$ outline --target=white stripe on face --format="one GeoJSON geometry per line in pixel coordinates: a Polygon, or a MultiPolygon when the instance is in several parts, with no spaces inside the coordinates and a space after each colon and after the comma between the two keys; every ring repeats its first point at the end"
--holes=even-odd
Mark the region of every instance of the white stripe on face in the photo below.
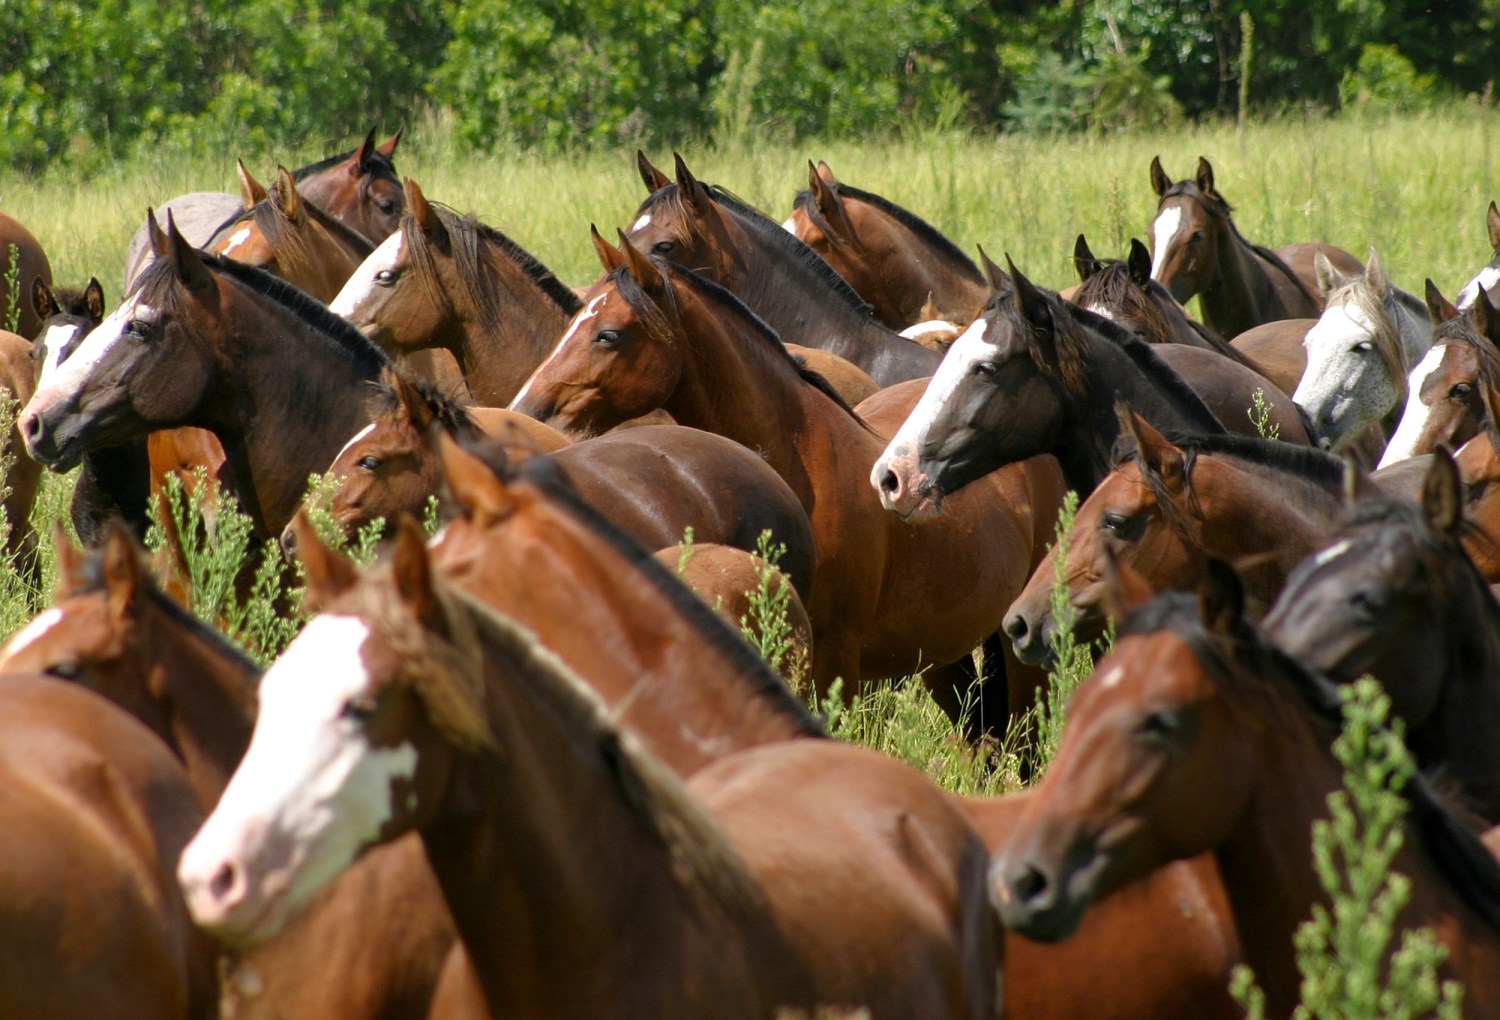
{"type": "Polygon", "coordinates": [[[794,216],[789,218],[782,224],[782,228],[787,232],[796,235],[796,217],[794,216]]]}
{"type": "Polygon", "coordinates": [[[124,303],[102,321],[100,325],[90,332],[67,360],[55,365],[50,373],[45,368],[28,408],[45,408],[76,396],[90,382],[90,376],[122,337],[126,325],[136,319],[155,322],[157,311],[136,298],[124,303]]]}
{"type": "Polygon", "coordinates": [[[510,404],[510,408],[515,408],[527,394],[534,381],[561,353],[570,340],[582,330],[583,326],[601,311],[609,294],[605,293],[594,297],[574,320],[558,344],[527,380],[510,404]]]}
{"type": "Polygon", "coordinates": [[[983,317],[968,326],[949,348],[932,379],[908,417],[902,424],[872,468],[871,483],[879,491],[881,478],[896,455],[895,451],[902,446],[913,452],[924,442],[933,421],[947,403],[974,363],[996,356],[998,349],[986,339],[988,323],[983,317]]]}
{"type": "Polygon", "coordinates": [[[1182,213],[1181,209],[1175,205],[1161,211],[1153,224],[1153,234],[1155,246],[1150,274],[1151,279],[1159,279],[1162,267],[1171,244],[1181,229],[1182,213]]]}
{"type": "Polygon", "coordinates": [[[945,333],[956,333],[961,328],[956,324],[945,320],[933,319],[911,325],[900,331],[900,335],[908,339],[918,339],[928,334],[945,333]]]}
{"type": "Polygon", "coordinates": [[[402,258],[404,238],[403,232],[398,230],[380,243],[346,282],[329,307],[334,313],[350,319],[362,302],[366,300],[378,285],[375,278],[379,272],[394,268],[402,258]]]}
{"type": "Polygon", "coordinates": [[[242,863],[266,900],[283,894],[293,906],[304,901],[346,867],[362,847],[374,840],[392,816],[392,783],[415,775],[418,754],[410,744],[388,749],[371,748],[359,723],[343,711],[351,698],[369,693],[370,678],[362,656],[371,630],[361,618],[328,614],[312,620],[261,680],[259,713],[249,748],[214,811],[182,854],[178,874],[195,904],[225,862],[242,863]]]}
{"type": "Polygon", "coordinates": [[[62,352],[81,330],[82,326],[70,324],[51,326],[41,340],[45,351],[42,370],[39,379],[39,385],[44,384],[56,371],[63,358],[62,352]]]}
{"type": "Polygon", "coordinates": [[[350,449],[367,436],[376,428],[376,423],[372,422],[357,433],[348,441],[336,456],[333,463],[338,463],[350,449]]]}
{"type": "Polygon", "coordinates": [[[1313,567],[1322,567],[1344,553],[1352,544],[1353,539],[1344,539],[1317,553],[1313,558],[1313,567]]]}
{"type": "Polygon", "coordinates": [[[62,620],[64,614],[60,608],[52,607],[37,616],[21,630],[15,634],[0,652],[0,662],[7,661],[41,638],[62,620]]]}
{"type": "Polygon", "coordinates": [[[1414,451],[1426,428],[1432,408],[1421,400],[1421,393],[1428,379],[1439,371],[1449,346],[1445,343],[1432,346],[1408,376],[1408,391],[1407,402],[1396,431],[1389,442],[1377,466],[1377,470],[1410,458],[1414,455],[1414,451]]]}
{"type": "Polygon", "coordinates": [[[638,219],[632,226],[630,232],[633,233],[643,230],[651,224],[652,218],[649,213],[641,215],[638,219]]]}
{"type": "Polygon", "coordinates": [[[1460,311],[1465,311],[1472,307],[1477,300],[1481,289],[1488,291],[1500,284],[1500,265],[1493,264],[1481,270],[1459,293],[1456,306],[1460,311]]]}
{"type": "Polygon", "coordinates": [[[252,232],[251,227],[247,226],[241,229],[230,236],[226,244],[220,253],[226,257],[231,257],[234,250],[244,244],[248,239],[252,232]]]}
{"type": "Polygon", "coordinates": [[[1101,317],[1113,322],[1118,322],[1112,310],[1101,304],[1095,304],[1087,307],[1087,310],[1101,317]]]}

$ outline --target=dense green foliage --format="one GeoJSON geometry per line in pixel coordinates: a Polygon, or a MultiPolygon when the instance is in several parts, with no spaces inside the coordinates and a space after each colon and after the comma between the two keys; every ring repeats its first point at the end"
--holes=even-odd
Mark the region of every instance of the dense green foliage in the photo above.
{"type": "Polygon", "coordinates": [[[451,119],[465,145],[482,150],[739,139],[886,135],[904,126],[947,122],[978,129],[1067,130],[1165,124],[1185,115],[1233,113],[1238,103],[1245,29],[1253,30],[1247,95],[1259,110],[1295,107],[1401,109],[1423,106],[1442,93],[1487,93],[1500,50],[1500,0],[1243,0],[1235,4],[1181,0],[783,0],[751,5],[712,0],[447,0],[442,4],[400,0],[6,0],[0,11],[0,165],[33,171],[64,158],[91,170],[172,136],[219,148],[345,138],[368,123],[414,121],[431,110],[451,119]]]}

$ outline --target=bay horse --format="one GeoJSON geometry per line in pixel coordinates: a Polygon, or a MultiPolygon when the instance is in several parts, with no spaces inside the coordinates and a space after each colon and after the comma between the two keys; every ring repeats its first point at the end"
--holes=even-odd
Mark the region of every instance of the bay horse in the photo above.
{"type": "Polygon", "coordinates": [[[977,265],[954,243],[922,218],[885,198],[836,180],[826,162],[808,163],[809,188],[796,195],[793,212],[782,227],[812,249],[868,303],[874,317],[892,329],[903,330],[919,322],[939,318],[971,322],[987,301],[990,287],[977,265]]]}
{"type": "Polygon", "coordinates": [[[331,303],[332,310],[348,319],[376,344],[392,355],[436,348],[451,352],[478,404],[504,407],[546,354],[581,305],[576,295],[527,250],[497,230],[428,201],[417,183],[408,178],[404,184],[405,212],[396,230],[357,269],[331,303]]]}
{"type": "Polygon", "coordinates": [[[1389,283],[1373,248],[1363,273],[1343,275],[1320,252],[1315,258],[1320,291],[1327,303],[1320,317],[1303,339],[1308,364],[1292,397],[1314,423],[1323,442],[1336,453],[1367,426],[1384,420],[1405,402],[1407,373],[1431,347],[1433,326],[1423,301],[1389,283]]]}
{"type": "Polygon", "coordinates": [[[1474,524],[1477,533],[1466,534],[1465,549],[1470,559],[1490,584],[1500,583],[1500,435],[1492,424],[1488,424],[1453,455],[1462,483],[1465,518],[1474,524]]]}
{"type": "Polygon", "coordinates": [[[173,876],[178,857],[204,817],[179,762],[146,727],[95,693],[51,677],[11,672],[0,677],[0,822],[8,836],[0,844],[0,1006],[6,1015],[51,1020],[124,1020],[143,1016],[203,1020],[218,1016],[213,945],[195,930],[173,876]]]}
{"type": "MultiPolygon", "coordinates": [[[[391,233],[403,210],[403,200],[392,160],[402,130],[377,146],[374,127],[356,149],[298,168],[292,175],[303,197],[376,245],[391,233]]],[[[218,192],[196,192],[171,199],[158,207],[162,214],[171,213],[193,247],[205,248],[219,236],[224,228],[237,221],[246,208],[245,196],[218,192]]],[[[121,294],[129,294],[145,266],[156,256],[147,227],[136,231],[127,247],[121,294]]]]}
{"type": "Polygon", "coordinates": [[[1485,292],[1492,305],[1500,305],[1500,208],[1492,200],[1486,213],[1489,241],[1494,253],[1489,263],[1476,274],[1460,291],[1457,297],[1457,305],[1460,310],[1466,310],[1472,306],[1481,292],[1485,292]]]}
{"type": "MultiPolygon", "coordinates": [[[[216,630],[189,614],[155,584],[123,530],[111,529],[99,549],[80,554],[64,534],[55,536],[60,578],[53,604],[0,649],[0,672],[45,672],[98,692],[144,723],[180,758],[202,812],[212,811],[249,743],[261,670],[216,630]]],[[[423,1020],[444,956],[457,937],[419,842],[412,836],[370,853],[336,881],[293,927],[253,951],[223,955],[222,1015],[247,1020],[319,1016],[355,1020],[423,1020]]]]}
{"type": "Polygon", "coordinates": [[[1230,204],[1215,190],[1212,165],[1200,156],[1195,178],[1173,182],[1164,171],[1158,157],[1153,157],[1149,177],[1160,202],[1151,227],[1152,253],[1151,277],[1163,284],[1180,303],[1199,296],[1202,323],[1231,338],[1257,325],[1281,319],[1316,317],[1322,310],[1312,263],[1313,254],[1321,251],[1342,271],[1351,274],[1362,269],[1358,259],[1341,249],[1321,243],[1290,245],[1274,251],[1246,240],[1232,221],[1230,204]]]}
{"type": "MultiPolygon", "coordinates": [[[[1329,909],[1313,865],[1310,834],[1314,821],[1327,816],[1327,794],[1343,788],[1342,769],[1328,748],[1340,720],[1335,686],[1271,644],[1243,615],[1239,588],[1228,568],[1218,565],[1198,596],[1174,593],[1162,596],[1126,618],[1113,649],[1070,699],[1063,741],[1007,848],[993,861],[991,893],[1005,925],[1032,938],[1064,939],[1095,900],[1169,860],[1208,851],[1216,855],[1247,963],[1266,993],[1270,1016],[1289,1017],[1300,996],[1293,935],[1317,903],[1329,909]]],[[[1411,881],[1412,897],[1397,918],[1399,928],[1429,926],[1448,953],[1438,978],[1463,982],[1465,1017],[1500,1016],[1500,864],[1418,775],[1402,791],[1409,805],[1406,840],[1392,867],[1411,881]]]]}
{"type": "Polygon", "coordinates": [[[1500,395],[1500,315],[1485,294],[1479,294],[1465,313],[1447,301],[1430,279],[1427,283],[1427,303],[1434,326],[1431,347],[1411,371],[1406,383],[1407,396],[1401,419],[1379,463],[1382,468],[1435,449],[1440,443],[1456,449],[1494,420],[1496,403],[1500,395]]]}
{"type": "Polygon", "coordinates": [[[817,253],[770,219],[719,188],[698,182],[679,155],[676,159],[676,181],[655,191],[641,205],[627,235],[636,248],[680,264],[726,288],[765,321],[785,342],[829,351],[857,365],[881,386],[931,375],[940,359],[936,353],[891,331],[872,317],[864,300],[817,253]]]}
{"type": "Polygon", "coordinates": [[[965,819],[925,776],[873,752],[832,741],[792,741],[743,751],[712,764],[683,783],[619,726],[597,696],[526,630],[451,589],[434,572],[419,528],[407,523],[398,535],[389,567],[368,573],[331,600],[265,675],[252,745],[220,804],[183,856],[178,874],[198,922],[236,943],[264,937],[365,846],[413,829],[421,833],[493,1016],[614,1017],[663,1016],[774,1017],[782,1007],[860,1006],[876,1017],[991,1017],[997,1007],[993,931],[982,902],[984,851],[965,819]],[[846,895],[850,874],[859,875],[860,896],[846,895]]]}
{"type": "Polygon", "coordinates": [[[1470,543],[1494,546],[1494,539],[1465,534],[1462,483],[1452,457],[1442,449],[1431,458],[1419,504],[1370,492],[1352,505],[1338,528],[1292,573],[1265,624],[1269,639],[1336,681],[1349,682],[1369,673],[1381,681],[1406,725],[1407,742],[1423,767],[1438,767],[1458,782],[1467,803],[1493,825],[1500,820],[1500,750],[1488,736],[1488,720],[1500,719],[1500,610],[1487,581],[1464,551],[1470,543]]]}
{"type": "Polygon", "coordinates": [[[360,427],[366,386],[390,361],[345,321],[296,289],[262,271],[193,250],[168,218],[168,231],[157,239],[165,254],[146,269],[136,290],[84,340],[74,355],[43,379],[19,421],[31,453],[58,472],[71,468],[88,449],[112,445],[149,431],[192,424],[209,430],[221,441],[235,492],[260,538],[276,537],[299,505],[309,475],[325,469],[346,439],[360,427]]]}
{"type": "Polygon", "coordinates": [[[30,517],[40,484],[42,466],[27,453],[15,420],[35,389],[35,376],[31,341],[18,334],[0,330],[0,400],[8,402],[13,424],[0,439],[0,451],[12,458],[3,475],[5,493],[2,508],[6,528],[4,556],[34,589],[40,581],[39,564],[36,559],[38,540],[30,517]]]}
{"type": "MultiPolygon", "coordinates": [[[[606,271],[557,348],[523,388],[512,407],[578,435],[595,433],[653,408],[665,408],[677,422],[726,436],[761,454],[800,498],[811,520],[817,554],[814,585],[806,604],[815,632],[812,677],[820,693],[837,677],[857,682],[970,661],[969,652],[996,632],[1004,604],[1018,591],[1028,566],[1040,555],[1035,519],[1048,519],[1061,497],[1054,477],[1038,466],[1017,467],[951,504],[943,517],[919,529],[885,513],[862,481],[882,442],[856,414],[790,358],[774,331],[724,287],[664,259],[646,257],[622,232],[620,249],[594,234],[596,248],[606,271]],[[985,592],[985,596],[956,601],[942,593],[985,592]]],[[[954,719],[973,677],[931,675],[934,694],[954,719]]],[[[1007,714],[998,701],[1002,688],[996,682],[980,687],[981,699],[994,699],[971,725],[994,728],[1007,714]]],[[[1029,703],[1031,693],[1012,690],[1011,698],[1029,703]]]]}
{"type": "Polygon", "coordinates": [[[1080,506],[1067,537],[1067,556],[1059,574],[1056,547],[1038,567],[1006,615],[1005,630],[1023,662],[1047,661],[1057,624],[1052,614],[1051,593],[1060,576],[1075,614],[1074,632],[1080,640],[1095,640],[1105,629],[1110,556],[1140,577],[1153,590],[1194,590],[1202,579],[1209,556],[1243,564],[1248,613],[1257,619],[1269,609],[1292,570],[1331,533],[1344,508],[1344,469],[1342,461],[1316,450],[1232,434],[1165,436],[1142,417],[1120,406],[1121,436],[1114,468],[1080,506]]]}
{"type": "Polygon", "coordinates": [[[0,211],[0,330],[10,330],[9,316],[13,308],[17,316],[13,331],[27,338],[34,337],[41,328],[42,321],[24,294],[18,289],[13,291],[10,282],[14,278],[17,288],[29,286],[29,282],[39,278],[48,286],[52,281],[52,272],[48,258],[40,243],[24,225],[7,213],[0,211]]]}

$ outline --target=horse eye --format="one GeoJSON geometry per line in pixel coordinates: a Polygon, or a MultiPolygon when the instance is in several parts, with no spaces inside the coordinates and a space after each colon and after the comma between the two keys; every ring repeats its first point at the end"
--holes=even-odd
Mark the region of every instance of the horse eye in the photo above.
{"type": "Polygon", "coordinates": [[[374,278],[376,283],[383,286],[388,286],[394,283],[398,275],[392,269],[382,269],[376,273],[374,278]]]}
{"type": "Polygon", "coordinates": [[[614,349],[618,347],[621,339],[621,334],[615,330],[603,330],[596,335],[594,341],[597,345],[606,349],[614,349]]]}
{"type": "Polygon", "coordinates": [[[44,344],[38,343],[33,343],[27,353],[27,357],[33,361],[44,361],[46,354],[46,348],[44,344]]]}
{"type": "Polygon", "coordinates": [[[992,377],[998,372],[998,365],[992,361],[976,361],[971,367],[971,371],[973,375],[987,378],[992,377]]]}
{"type": "Polygon", "coordinates": [[[1354,346],[1353,351],[1360,353],[1367,353],[1373,351],[1373,343],[1367,340],[1365,341],[1361,341],[1354,346]]]}
{"type": "Polygon", "coordinates": [[[383,463],[381,459],[372,455],[367,455],[360,458],[356,466],[364,470],[373,472],[379,469],[383,463]]]}
{"type": "Polygon", "coordinates": [[[124,331],[126,335],[134,336],[141,339],[146,339],[151,329],[151,323],[144,320],[132,319],[127,322],[124,331]]]}
{"type": "Polygon", "coordinates": [[[1164,708],[1148,713],[1139,723],[1138,732],[1141,736],[1157,741],[1166,741],[1177,735],[1181,728],[1181,719],[1176,712],[1164,708]]]}
{"type": "Polygon", "coordinates": [[[1454,385],[1450,390],[1449,397],[1456,399],[1461,399],[1466,397],[1472,393],[1473,387],[1469,382],[1461,382],[1454,385]]]}
{"type": "Polygon", "coordinates": [[[375,715],[379,704],[373,695],[356,695],[345,702],[340,713],[341,717],[361,722],[367,721],[375,715]]]}
{"type": "Polygon", "coordinates": [[[383,198],[376,201],[377,208],[384,214],[390,214],[395,211],[396,205],[395,201],[390,198],[383,198]]]}
{"type": "Polygon", "coordinates": [[[56,663],[47,668],[46,673],[59,678],[71,680],[76,678],[82,673],[82,667],[78,662],[65,661],[56,663]]]}
{"type": "Polygon", "coordinates": [[[1123,540],[1128,540],[1132,541],[1138,538],[1142,532],[1144,523],[1142,518],[1138,516],[1131,516],[1114,512],[1107,512],[1100,518],[1100,529],[1110,533],[1123,540]]]}
{"type": "Polygon", "coordinates": [[[1373,613],[1381,609],[1381,602],[1375,593],[1364,590],[1356,590],[1349,598],[1350,605],[1366,613],[1373,613]]]}
{"type": "Polygon", "coordinates": [[[667,255],[675,248],[676,244],[674,241],[669,240],[659,242],[652,247],[652,253],[661,256],[667,255]]]}

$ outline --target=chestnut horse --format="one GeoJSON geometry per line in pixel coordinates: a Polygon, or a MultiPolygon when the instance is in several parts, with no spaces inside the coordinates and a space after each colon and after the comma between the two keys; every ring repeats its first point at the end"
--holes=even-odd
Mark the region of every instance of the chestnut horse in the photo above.
{"type": "Polygon", "coordinates": [[[49,377],[46,373],[19,423],[31,453],[55,470],[68,470],[91,448],[108,446],[153,430],[193,425],[210,430],[222,442],[235,492],[261,538],[277,536],[300,502],[309,475],[325,469],[339,449],[360,426],[366,386],[389,360],[346,322],[294,288],[262,271],[192,250],[169,218],[168,233],[158,241],[166,254],[145,271],[138,287],[49,377]]]}
{"type": "Polygon", "coordinates": [[[1411,371],[1406,383],[1406,404],[1397,427],[1379,463],[1382,468],[1419,454],[1431,452],[1441,443],[1455,449],[1495,420],[1495,407],[1500,395],[1500,314],[1482,292],[1464,313],[1447,301],[1429,279],[1427,283],[1427,302],[1434,325],[1431,348],[1411,371]]]}
{"type": "MultiPolygon", "coordinates": [[[[0,672],[33,671],[64,677],[104,695],[147,725],[181,759],[203,812],[211,811],[247,747],[253,726],[260,670],[216,631],[184,611],[154,585],[124,532],[112,529],[100,550],[81,555],[62,534],[56,540],[61,580],[53,605],[0,650],[0,672]]],[[[224,956],[223,1015],[237,1018],[338,1017],[342,1020],[422,1020],[441,964],[457,936],[418,841],[411,837],[371,853],[343,875],[295,925],[255,951],[224,956]]]]}
{"type": "Polygon", "coordinates": [[[505,406],[544,357],[580,305],[577,296],[529,252],[497,230],[427,201],[418,185],[408,178],[403,186],[407,210],[395,232],[353,273],[330,306],[391,355],[437,348],[452,353],[476,401],[483,405],[505,406]]]}
{"type": "Polygon", "coordinates": [[[1406,725],[1407,742],[1424,768],[1439,767],[1459,784],[1467,802],[1493,825],[1500,820],[1500,749],[1490,735],[1500,719],[1500,609],[1488,583],[1465,553],[1466,539],[1494,549],[1494,540],[1465,534],[1460,476],[1446,449],[1431,457],[1420,504],[1371,493],[1358,500],[1321,549],[1293,571],[1265,624],[1268,638],[1337,681],[1348,682],[1370,673],[1381,681],[1406,725]]]}
{"type": "Polygon", "coordinates": [[[1291,570],[1331,532],[1343,508],[1343,462],[1313,449],[1234,435],[1182,436],[1170,440],[1129,408],[1120,407],[1122,439],[1116,466],[1079,508],[1067,539],[1067,557],[1059,575],[1054,548],[1006,614],[1005,630],[1023,662],[1047,661],[1057,624],[1052,614],[1051,593],[1060,575],[1075,614],[1074,631],[1080,639],[1093,640],[1105,630],[1108,555],[1144,580],[1152,590],[1191,590],[1199,584],[1209,556],[1246,564],[1244,575],[1251,615],[1258,618],[1271,606],[1291,570]]]}
{"type": "MultiPolygon", "coordinates": [[[[40,483],[42,466],[27,453],[18,428],[13,418],[12,426],[0,439],[0,450],[12,460],[2,479],[6,490],[2,508],[7,529],[3,553],[20,575],[35,587],[40,580],[36,558],[38,541],[30,517],[40,483]]],[[[33,343],[21,335],[0,330],[0,399],[7,402],[12,416],[18,416],[20,410],[30,399],[35,387],[33,343]]]]}
{"type": "MultiPolygon", "coordinates": [[[[1112,650],[1070,700],[1063,741],[1009,845],[991,865],[992,895],[1006,925],[1033,938],[1065,939],[1095,900],[1174,858],[1212,851],[1217,858],[1246,959],[1267,996],[1270,1016],[1289,1017],[1300,996],[1293,934],[1316,904],[1330,909],[1315,872],[1310,837],[1313,822],[1327,816],[1327,795],[1343,788],[1342,770],[1328,748],[1339,719],[1339,700],[1333,685],[1269,643],[1242,615],[1241,593],[1231,571],[1218,564],[1200,596],[1167,594],[1128,617],[1112,650]]],[[[1449,952],[1438,978],[1463,982],[1465,1017],[1500,1017],[1500,865],[1418,775],[1402,790],[1410,806],[1406,840],[1392,867],[1411,881],[1412,897],[1395,922],[1400,929],[1427,925],[1449,952]]]]}
{"type": "MultiPolygon", "coordinates": [[[[936,697],[955,720],[973,677],[960,675],[972,649],[997,632],[1002,613],[1040,551],[1035,518],[1049,519],[1060,497],[1054,478],[1037,466],[1018,467],[950,505],[947,515],[918,529],[883,511],[862,481],[881,443],[863,421],[790,358],[773,331],[727,290],[688,269],[643,255],[623,234],[619,250],[595,235],[595,245],[607,272],[553,354],[524,386],[513,407],[565,430],[591,434],[659,406],[680,422],[729,437],[763,455],[799,496],[811,519],[817,554],[816,578],[806,605],[815,630],[812,677],[820,692],[838,676],[852,683],[954,664],[960,673],[929,676],[936,697]]],[[[1006,714],[998,682],[982,686],[976,727],[999,727],[1006,714]]],[[[1032,698],[1030,690],[1011,690],[1009,708],[1023,710],[1032,698]]]]}
{"type": "Polygon", "coordinates": [[[46,286],[52,283],[52,271],[45,252],[37,240],[23,224],[0,210],[0,330],[14,329],[16,333],[28,338],[36,336],[41,327],[42,320],[21,291],[11,289],[10,281],[15,279],[18,288],[28,286],[30,281],[41,279],[46,286]],[[16,315],[16,322],[12,325],[10,318],[13,309],[16,315]]]}
{"type": "Polygon", "coordinates": [[[1489,241],[1494,253],[1489,263],[1482,269],[1459,292],[1457,302],[1459,309],[1466,310],[1472,306],[1480,293],[1485,291],[1492,305],[1500,305],[1500,209],[1493,200],[1487,211],[1487,222],[1489,241]]]}
{"type": "Polygon", "coordinates": [[[1493,425],[1488,425],[1453,455],[1463,484],[1465,517],[1474,524],[1486,540],[1465,542],[1465,547],[1470,559],[1490,584],[1500,583],[1500,435],[1493,425]]]}
{"type": "Polygon", "coordinates": [[[494,1016],[610,1017],[681,1016],[772,1018],[782,1007],[863,1006],[874,1017],[992,1017],[997,1006],[993,932],[981,900],[985,852],[960,812],[920,773],[872,752],[832,741],[793,741],[747,750],[720,760],[683,783],[617,724],[593,691],[521,627],[452,590],[433,574],[420,530],[409,524],[398,535],[390,567],[373,571],[338,594],[266,673],[253,744],[219,806],[184,854],[178,873],[198,922],[234,942],[268,935],[366,845],[419,830],[494,1016]],[[846,894],[855,873],[861,894],[846,894]]]}
{"type": "Polygon", "coordinates": [[[1200,156],[1195,178],[1172,182],[1155,156],[1150,167],[1151,184],[1160,201],[1151,229],[1153,257],[1150,277],[1162,283],[1180,303],[1199,296],[1202,322],[1224,336],[1233,337],[1257,325],[1281,319],[1316,317],[1323,309],[1311,260],[1318,251],[1326,255],[1341,272],[1354,273],[1363,268],[1357,258],[1338,248],[1320,243],[1290,245],[1273,251],[1245,240],[1233,223],[1229,203],[1215,190],[1212,166],[1200,156]]]}
{"type": "Polygon", "coordinates": [[[882,197],[836,180],[826,162],[809,163],[809,188],[796,196],[793,213],[783,226],[826,261],[869,305],[874,316],[892,329],[903,330],[919,322],[939,318],[967,322],[976,317],[988,298],[990,288],[979,268],[950,239],[910,211],[882,197]]]}
{"type": "Polygon", "coordinates": [[[859,367],[881,386],[931,375],[941,358],[936,353],[891,331],[871,316],[863,299],[813,250],[771,220],[718,188],[698,182],[678,155],[676,181],[657,190],[643,202],[627,235],[635,247],[692,269],[731,291],[788,343],[831,351],[859,367]]]}

